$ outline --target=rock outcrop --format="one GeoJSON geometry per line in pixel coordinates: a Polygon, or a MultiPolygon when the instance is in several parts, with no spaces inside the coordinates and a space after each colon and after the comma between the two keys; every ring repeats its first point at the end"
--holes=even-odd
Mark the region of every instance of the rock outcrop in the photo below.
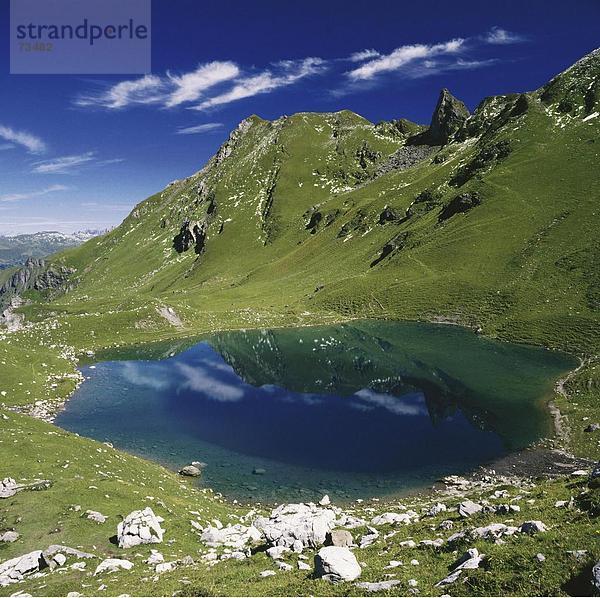
{"type": "Polygon", "coordinates": [[[321,508],[311,504],[289,504],[280,506],[273,510],[270,517],[260,517],[255,520],[254,525],[271,545],[285,546],[301,553],[305,547],[317,547],[324,544],[327,534],[335,526],[336,514],[333,510],[321,508]]]}
{"type": "Polygon", "coordinates": [[[431,145],[443,145],[447,143],[451,136],[459,130],[470,114],[464,103],[453,96],[445,87],[440,93],[436,107],[432,116],[430,127],[426,135],[431,145]]]}
{"type": "Polygon", "coordinates": [[[206,222],[197,222],[186,220],[181,227],[180,232],[173,238],[173,248],[179,253],[184,253],[193,247],[196,254],[200,254],[204,252],[207,232],[208,227],[206,222]]]}
{"type": "Polygon", "coordinates": [[[24,292],[30,290],[34,290],[42,292],[49,291],[57,291],[66,289],[69,278],[76,271],[71,268],[49,264],[43,259],[29,258],[26,262],[24,266],[15,271],[12,275],[0,288],[0,308],[5,308],[9,306],[13,298],[19,296],[24,292]]]}

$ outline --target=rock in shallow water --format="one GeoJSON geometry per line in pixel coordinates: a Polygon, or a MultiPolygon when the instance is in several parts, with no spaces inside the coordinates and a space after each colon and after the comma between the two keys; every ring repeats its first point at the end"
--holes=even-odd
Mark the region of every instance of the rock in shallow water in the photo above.
{"type": "Polygon", "coordinates": [[[194,465],[187,465],[180,470],[178,474],[189,477],[200,477],[202,472],[200,468],[194,465]]]}

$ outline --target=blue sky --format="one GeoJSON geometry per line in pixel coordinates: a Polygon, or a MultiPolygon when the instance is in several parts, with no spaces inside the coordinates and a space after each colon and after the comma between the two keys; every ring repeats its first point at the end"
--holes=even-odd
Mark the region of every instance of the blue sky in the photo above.
{"type": "MultiPolygon", "coordinates": [[[[348,108],[373,121],[403,117],[427,124],[441,87],[447,87],[473,109],[484,96],[535,89],[585,54],[599,46],[600,1],[594,0],[499,0],[489,3],[469,0],[409,2],[373,0],[361,2],[329,0],[290,2],[269,0],[239,1],[157,0],[152,2],[152,73],[146,76],[10,75],[7,46],[0,55],[0,234],[52,230],[71,231],[117,225],[133,206],[171,181],[197,172],[241,119],[253,113],[269,119],[299,111],[332,111],[348,108]]],[[[0,32],[5,40],[9,31],[8,1],[3,0],[0,11],[0,32]]]]}

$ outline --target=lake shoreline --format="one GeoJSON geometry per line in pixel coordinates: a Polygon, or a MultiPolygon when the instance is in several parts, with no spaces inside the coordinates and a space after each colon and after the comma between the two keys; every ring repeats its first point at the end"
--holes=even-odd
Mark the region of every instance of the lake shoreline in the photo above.
{"type": "MultiPolygon", "coordinates": [[[[449,471],[447,475],[457,474],[474,479],[483,472],[500,471],[504,475],[513,475],[518,472],[519,477],[534,477],[546,475],[557,475],[561,470],[557,463],[564,465],[564,455],[558,456],[556,452],[537,446],[529,446],[525,449],[521,449],[499,457],[488,462],[482,461],[480,465],[462,469],[458,467],[453,471],[449,471]]],[[[105,359],[109,361],[120,361],[126,359],[132,360],[132,353],[136,355],[134,359],[141,361],[148,361],[147,353],[141,359],[137,352],[150,349],[152,354],[151,360],[157,360],[156,349],[160,349],[158,362],[165,358],[172,357],[174,352],[185,352],[187,345],[201,341],[207,341],[211,333],[205,333],[188,337],[187,342],[181,338],[119,348],[115,351],[100,351],[92,356],[88,354],[86,361],[98,362],[105,359]],[[172,342],[176,347],[169,346],[172,342]]],[[[390,493],[374,494],[381,500],[393,500],[400,496],[412,495],[426,492],[431,488],[436,488],[436,483],[427,482],[422,485],[418,485],[390,493]]],[[[202,487],[210,488],[214,491],[224,493],[228,500],[234,500],[267,502],[269,499],[257,496],[248,499],[233,495],[231,489],[229,491],[221,489],[211,480],[210,484],[202,487]]],[[[325,327],[332,326],[329,322],[309,326],[277,327],[269,330],[301,329],[325,327]]],[[[393,320],[388,322],[400,324],[412,324],[417,326],[429,324],[433,327],[442,322],[404,321],[393,320]]],[[[124,447],[124,451],[164,466],[164,461],[141,455],[136,451],[124,447]]],[[[359,321],[367,322],[372,321],[380,325],[387,320],[358,318],[351,320],[346,320],[342,323],[349,324],[359,321]]],[[[473,332],[473,328],[464,327],[452,322],[443,322],[443,327],[450,325],[463,329],[467,332],[473,332]]],[[[185,463],[172,462],[169,468],[175,471],[185,463]]],[[[541,349],[537,346],[512,343],[516,346],[541,349]]],[[[483,340],[497,341],[483,335],[474,333],[483,340]]],[[[261,329],[244,328],[241,332],[250,332],[261,329]]],[[[540,441],[535,441],[535,445],[547,439],[545,432],[540,441]]],[[[368,490],[362,498],[368,501],[370,492],[368,490]]],[[[353,498],[341,499],[352,503],[353,498]]],[[[540,398],[539,402],[546,402],[545,398],[540,398]]],[[[107,435],[103,440],[111,440],[107,435]]],[[[572,357],[569,353],[564,356],[572,357]]],[[[244,482],[239,482],[242,487],[244,482]]]]}

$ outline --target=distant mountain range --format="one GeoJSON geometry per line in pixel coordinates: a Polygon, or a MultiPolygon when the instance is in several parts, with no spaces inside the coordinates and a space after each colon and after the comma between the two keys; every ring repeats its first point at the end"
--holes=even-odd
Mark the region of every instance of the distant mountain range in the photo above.
{"type": "Polygon", "coordinates": [[[30,234],[25,234],[14,236],[0,236],[0,269],[22,264],[29,258],[43,257],[65,249],[77,246],[92,238],[107,232],[103,230],[84,230],[69,234],[53,231],[47,231],[30,234]]]}

